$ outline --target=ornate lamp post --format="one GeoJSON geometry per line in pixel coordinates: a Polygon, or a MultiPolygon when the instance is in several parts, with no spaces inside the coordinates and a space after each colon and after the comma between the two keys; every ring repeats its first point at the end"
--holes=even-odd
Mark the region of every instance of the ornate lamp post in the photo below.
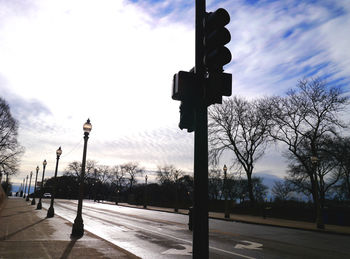
{"type": "Polygon", "coordinates": [[[175,206],[174,211],[177,212],[178,212],[178,171],[176,171],[175,180],[175,206]]]}
{"type": "Polygon", "coordinates": [[[35,199],[36,193],[37,178],[39,169],[39,166],[37,166],[36,169],[36,176],[35,180],[34,193],[33,198],[31,204],[31,205],[35,205],[36,203],[35,199]]]}
{"type": "Polygon", "coordinates": [[[26,179],[25,184],[25,191],[23,197],[24,198],[26,198],[27,189],[28,179],[28,174],[25,179],[26,179]]]}
{"type": "Polygon", "coordinates": [[[311,162],[313,166],[314,176],[315,186],[314,191],[315,189],[315,193],[316,217],[316,224],[318,229],[323,229],[325,228],[322,216],[320,204],[319,191],[318,181],[317,172],[317,165],[319,161],[318,157],[314,156],[311,156],[311,162]]]}
{"type": "Polygon", "coordinates": [[[84,228],[82,216],[82,206],[84,193],[83,192],[83,188],[85,172],[86,156],[88,137],[89,139],[89,134],[92,128],[92,126],[89,119],[88,119],[86,123],[83,125],[84,137],[84,146],[82,164],[82,168],[80,180],[79,195],[77,214],[77,215],[74,221],[74,222],[71,235],[74,237],[79,237],[83,236],[84,232],[84,228]]]}
{"type": "Polygon", "coordinates": [[[49,218],[54,217],[54,206],[53,208],[54,203],[54,199],[56,194],[57,186],[57,176],[58,164],[60,156],[62,153],[61,147],[59,147],[59,148],[56,152],[56,165],[54,179],[54,185],[53,190],[51,194],[51,201],[49,209],[47,213],[47,217],[49,218]]]}
{"type": "Polygon", "coordinates": [[[227,187],[227,167],[225,164],[223,168],[224,174],[224,190],[225,206],[225,218],[229,218],[230,216],[229,210],[228,207],[228,201],[227,197],[228,192],[227,187]]]}
{"type": "Polygon", "coordinates": [[[33,172],[31,171],[30,175],[29,186],[27,196],[26,201],[29,201],[29,197],[31,185],[31,181],[33,172]]]}
{"type": "Polygon", "coordinates": [[[45,170],[47,163],[45,159],[43,162],[43,168],[42,179],[41,183],[40,196],[39,201],[37,205],[37,209],[40,210],[38,209],[42,209],[42,202],[41,202],[43,194],[43,186],[44,178],[45,170]]]}
{"type": "Polygon", "coordinates": [[[146,174],[145,179],[145,186],[144,201],[144,206],[142,207],[147,208],[147,183],[148,177],[146,174]]]}
{"type": "Polygon", "coordinates": [[[23,197],[23,192],[25,179],[24,177],[23,182],[21,186],[20,197],[23,197]]]}

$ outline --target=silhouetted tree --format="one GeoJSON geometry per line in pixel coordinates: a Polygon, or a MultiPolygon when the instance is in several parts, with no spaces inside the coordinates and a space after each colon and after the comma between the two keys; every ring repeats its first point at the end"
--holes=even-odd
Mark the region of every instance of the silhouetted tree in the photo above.
{"type": "Polygon", "coordinates": [[[24,148],[18,143],[18,122],[13,117],[10,111],[10,107],[4,99],[0,97],[0,179],[5,173],[7,177],[10,175],[14,175],[18,172],[19,160],[21,156],[24,152],[24,148]]]}
{"type": "Polygon", "coordinates": [[[253,206],[255,199],[253,189],[252,176],[255,163],[264,153],[269,135],[269,131],[271,126],[271,120],[268,113],[269,109],[267,105],[269,102],[264,99],[259,99],[250,101],[237,97],[224,100],[222,105],[215,105],[210,107],[209,112],[209,132],[210,156],[213,161],[218,161],[224,151],[233,151],[235,155],[234,160],[239,167],[243,169],[246,174],[248,181],[248,188],[250,201],[253,206]]]}
{"type": "Polygon", "coordinates": [[[311,162],[310,157],[319,157],[322,144],[326,136],[331,137],[336,134],[337,129],[344,127],[343,123],[338,119],[338,113],[343,110],[348,102],[348,98],[343,95],[339,87],[328,87],[325,82],[319,79],[315,79],[309,80],[305,79],[299,81],[296,89],[288,91],[286,97],[276,97],[272,99],[270,116],[273,120],[276,126],[270,134],[273,138],[287,145],[290,156],[297,160],[298,171],[304,173],[308,176],[315,207],[318,214],[320,214],[319,210],[321,206],[319,194],[320,184],[315,164],[311,162]]]}
{"type": "Polygon", "coordinates": [[[130,162],[120,166],[120,169],[123,173],[124,174],[128,176],[129,186],[129,191],[131,192],[133,186],[136,182],[136,176],[143,173],[143,169],[141,168],[137,162],[130,162]]]}
{"type": "MultiPolygon", "coordinates": [[[[64,175],[69,176],[73,176],[80,179],[82,167],[82,163],[78,161],[74,161],[70,163],[69,163],[66,169],[65,170],[64,175]]],[[[88,160],[86,161],[85,174],[85,180],[89,178],[99,179],[96,171],[95,170],[97,166],[97,162],[93,160],[88,160]]]]}
{"type": "Polygon", "coordinates": [[[271,190],[272,194],[274,195],[274,199],[278,201],[285,201],[291,198],[291,194],[293,191],[292,187],[291,186],[287,181],[275,181],[273,186],[271,190]]]}

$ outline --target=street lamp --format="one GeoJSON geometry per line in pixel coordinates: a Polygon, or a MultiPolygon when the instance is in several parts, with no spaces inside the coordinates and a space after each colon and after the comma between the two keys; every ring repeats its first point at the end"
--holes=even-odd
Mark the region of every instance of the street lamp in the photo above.
{"type": "Polygon", "coordinates": [[[145,179],[145,186],[144,201],[144,206],[142,207],[147,208],[147,183],[148,177],[146,174],[145,179]]]}
{"type": "Polygon", "coordinates": [[[32,170],[30,174],[29,186],[28,191],[28,192],[27,196],[26,201],[29,201],[29,197],[31,185],[32,174],[32,170]]]}
{"type": "Polygon", "coordinates": [[[28,174],[25,179],[26,179],[25,184],[25,191],[23,197],[24,198],[26,198],[27,189],[28,179],[28,174]]]}
{"type": "Polygon", "coordinates": [[[23,197],[23,193],[24,187],[25,179],[24,177],[23,181],[20,194],[20,197],[23,197]]]}
{"type": "Polygon", "coordinates": [[[36,175],[35,182],[34,193],[33,198],[31,204],[31,205],[35,205],[36,203],[35,199],[36,193],[37,178],[39,169],[39,166],[37,166],[36,169],[36,175]]]}
{"type": "Polygon", "coordinates": [[[174,211],[177,212],[178,212],[178,172],[176,169],[175,182],[175,206],[174,211]]]}
{"type": "Polygon", "coordinates": [[[39,201],[37,205],[37,209],[40,210],[38,209],[42,209],[42,203],[41,199],[42,201],[43,191],[43,184],[44,180],[45,170],[47,163],[47,162],[45,159],[43,162],[43,168],[42,179],[41,183],[40,196],[39,201]]]}
{"type": "Polygon", "coordinates": [[[227,167],[225,164],[223,168],[224,174],[224,190],[225,206],[225,216],[223,217],[228,218],[230,217],[229,209],[228,211],[228,206],[227,191],[228,193],[227,188],[227,167]]]}
{"type": "Polygon", "coordinates": [[[318,157],[314,156],[311,156],[310,159],[313,166],[314,177],[315,185],[315,189],[314,187],[315,192],[316,218],[316,224],[318,229],[324,229],[325,227],[321,213],[321,207],[319,195],[319,190],[317,172],[317,166],[319,161],[318,157]]]}
{"type": "Polygon", "coordinates": [[[54,185],[53,190],[51,194],[51,201],[49,209],[47,213],[47,217],[49,218],[54,217],[54,206],[53,208],[54,200],[55,196],[57,187],[57,176],[58,164],[60,156],[62,153],[61,147],[59,147],[59,148],[56,152],[56,165],[54,179],[54,185]]]}
{"type": "Polygon", "coordinates": [[[84,228],[82,216],[82,211],[83,195],[84,197],[83,191],[84,177],[85,173],[86,155],[87,147],[87,143],[92,126],[89,119],[88,119],[86,123],[83,125],[84,137],[84,147],[83,151],[82,168],[80,180],[79,195],[77,214],[77,215],[74,221],[74,222],[71,235],[74,237],[79,237],[83,236],[84,232],[84,228]]]}

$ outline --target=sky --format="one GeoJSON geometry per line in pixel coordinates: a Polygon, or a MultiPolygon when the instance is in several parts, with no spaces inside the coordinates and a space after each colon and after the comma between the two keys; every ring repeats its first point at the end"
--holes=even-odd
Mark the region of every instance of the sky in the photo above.
{"type": "MultiPolygon", "coordinates": [[[[180,70],[189,71],[195,64],[195,31],[194,27],[195,1],[183,0],[30,0],[0,0],[0,95],[9,103],[13,116],[19,121],[19,141],[26,151],[21,159],[20,173],[11,180],[18,183],[39,165],[41,173],[43,160],[47,159],[46,177],[52,176],[55,168],[57,147],[61,146],[63,151],[59,164],[59,176],[63,172],[69,162],[82,160],[83,140],[83,124],[89,117],[92,125],[88,146],[87,158],[97,161],[101,165],[117,165],[132,161],[137,162],[145,169],[151,171],[162,165],[172,164],[186,172],[193,172],[193,133],[179,130],[179,102],[171,99],[172,77],[180,70]]],[[[289,89],[294,87],[299,79],[318,76],[327,80],[330,85],[343,86],[345,91],[349,91],[350,73],[350,0],[263,1],[243,0],[207,0],[206,11],[213,11],[221,7],[229,12],[231,20],[227,27],[231,34],[231,41],[227,46],[232,54],[232,62],[224,67],[226,72],[233,75],[232,94],[250,99],[263,96],[282,95],[289,89]]],[[[286,168],[286,159],[282,156],[283,146],[271,146],[255,168],[255,173],[284,177],[286,168]]],[[[227,154],[220,163],[232,164],[232,154],[227,154]]]]}

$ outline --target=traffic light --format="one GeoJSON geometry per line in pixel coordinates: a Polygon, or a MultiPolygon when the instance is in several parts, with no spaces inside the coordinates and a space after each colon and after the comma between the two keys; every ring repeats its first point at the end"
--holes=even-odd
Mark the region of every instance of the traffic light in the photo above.
{"type": "Polygon", "coordinates": [[[187,129],[188,132],[193,132],[195,129],[195,108],[193,102],[190,101],[192,100],[183,100],[185,101],[181,101],[180,108],[180,118],[179,127],[182,131],[182,129],[187,129]]]}
{"type": "Polygon", "coordinates": [[[182,131],[182,129],[187,129],[188,132],[193,132],[195,128],[195,108],[194,104],[195,100],[195,75],[192,69],[191,72],[180,71],[174,75],[173,80],[172,95],[172,99],[175,100],[181,101],[180,108],[180,118],[179,127],[182,131]]]}
{"type": "Polygon", "coordinates": [[[230,42],[231,38],[230,32],[223,26],[227,25],[230,21],[230,17],[228,12],[224,8],[220,8],[213,13],[207,13],[203,22],[204,30],[204,36],[203,40],[204,50],[204,55],[203,62],[208,72],[223,72],[223,66],[231,61],[231,52],[224,45],[230,42]]]}
{"type": "Polygon", "coordinates": [[[207,105],[209,106],[212,104],[222,104],[222,96],[231,96],[232,92],[232,74],[226,73],[211,73],[207,79],[206,80],[206,90],[207,88],[206,101],[207,105]]]}

